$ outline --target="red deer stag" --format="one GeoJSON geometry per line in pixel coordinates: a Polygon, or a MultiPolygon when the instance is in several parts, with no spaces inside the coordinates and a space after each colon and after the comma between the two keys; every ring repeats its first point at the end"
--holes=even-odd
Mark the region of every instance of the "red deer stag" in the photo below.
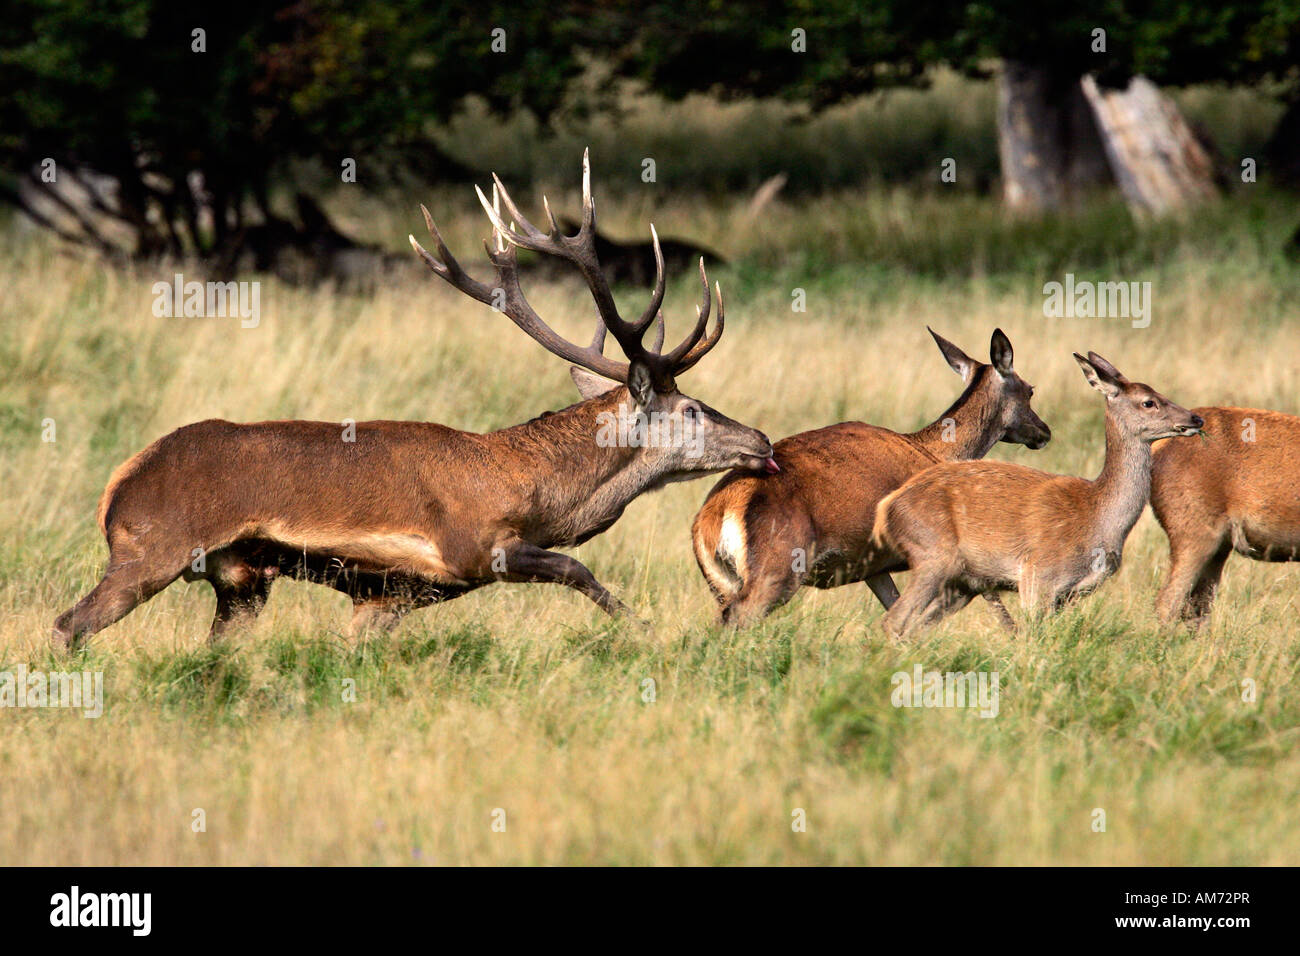
{"type": "Polygon", "coordinates": [[[880,502],[874,531],[879,545],[899,557],[901,566],[912,569],[910,580],[883,620],[888,634],[900,638],[965,606],[974,595],[1019,590],[1024,608],[1032,614],[1053,609],[1096,588],[1119,568],[1125,540],[1146,505],[1150,491],[1153,441],[1196,434],[1204,424],[1201,417],[1175,404],[1146,385],[1129,381],[1102,357],[1091,351],[1087,358],[1074,354],[1088,382],[1106,397],[1106,461],[1097,480],[1051,474],[1015,464],[996,462],[950,462],[927,468],[880,502]]]}
{"type": "Polygon", "coordinates": [[[103,580],[53,625],[56,644],[73,648],[179,578],[209,580],[218,596],[211,636],[260,612],[275,577],[287,573],[343,590],[354,600],[353,630],[390,627],[411,608],[454,598],[494,581],[553,582],[577,589],[610,614],[628,611],[579,561],[550,549],[575,546],[610,527],[634,498],[666,484],[734,467],[775,468],[768,438],[679,392],[674,378],[699,362],[718,343],[725,323],[720,289],[716,322],[708,333],[711,297],[702,259],[703,300],[693,329],[675,349],[663,351],[662,301],[666,284],[661,254],[650,304],[635,322],[621,319],[594,251],[595,221],[588,157],[583,158],[583,222],[576,236],[562,236],[548,210],[548,233],[525,220],[494,175],[495,190],[513,222],[509,227],[479,190],[494,230],[496,248],[486,247],[497,276],[490,284],[476,281],[456,262],[424,209],[438,256],[410,241],[431,270],[471,298],[496,307],[547,350],[579,367],[571,370],[585,401],[522,424],[481,435],[426,422],[357,422],[352,441],[332,422],[287,421],[241,424],[212,420],[186,426],[165,436],[115,470],[101,499],[97,518],[111,550],[103,580]],[[516,246],[556,256],[574,265],[592,292],[599,318],[594,339],[585,347],[568,342],[546,325],[525,299],[519,284],[516,246]],[[612,334],[628,361],[604,356],[605,333],[612,334]],[[642,337],[657,317],[656,345],[647,349],[642,337]]]}
{"type": "Polygon", "coordinates": [[[1176,619],[1200,626],[1207,618],[1225,562],[1232,551],[1257,560],[1274,562],[1300,559],[1300,472],[1292,456],[1300,445],[1300,417],[1265,410],[1209,406],[1192,410],[1205,420],[1203,443],[1163,442],[1154,448],[1151,502],[1154,513],[1169,539],[1171,559],[1170,576],[1158,599],[1158,613],[1166,624],[1176,619]]]}
{"type": "Polygon", "coordinates": [[[714,487],[694,521],[691,533],[697,562],[721,608],[724,623],[742,625],[763,616],[790,599],[802,584],[825,589],[864,580],[886,608],[899,596],[871,541],[877,503],[911,476],[936,462],[983,457],[999,440],[1041,449],[1050,439],[1050,429],[1029,407],[1033,389],[1013,369],[1013,347],[1003,332],[995,329],[990,342],[990,365],[980,363],[930,329],[942,354],[967,385],[958,400],[934,422],[914,434],[902,434],[860,422],[846,422],[784,438],[774,446],[780,473],[758,478],[740,470],[727,475],[714,487]]]}

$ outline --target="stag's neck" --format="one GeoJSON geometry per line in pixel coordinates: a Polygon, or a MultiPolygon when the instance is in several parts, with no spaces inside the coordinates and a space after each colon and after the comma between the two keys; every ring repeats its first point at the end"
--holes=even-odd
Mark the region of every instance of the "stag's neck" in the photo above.
{"type": "Polygon", "coordinates": [[[940,461],[982,459],[1000,440],[1002,430],[998,421],[997,410],[988,399],[983,383],[986,376],[994,373],[990,367],[983,367],[956,401],[935,421],[908,436],[940,461]]]}
{"type": "Polygon", "coordinates": [[[1096,494],[1096,519],[1102,539],[1119,549],[1149,500],[1151,484],[1152,452],[1150,443],[1124,432],[1108,412],[1106,419],[1106,457],[1102,470],[1093,484],[1096,494]]]}
{"type": "Polygon", "coordinates": [[[527,462],[526,474],[516,477],[516,483],[528,500],[521,514],[526,514],[527,528],[520,528],[530,542],[542,547],[559,547],[578,543],[610,526],[635,497],[660,485],[669,478],[654,467],[654,458],[641,449],[617,442],[599,441],[603,413],[618,416],[619,406],[631,404],[625,389],[619,388],[603,395],[486,436],[489,441],[513,452],[512,459],[527,462]]]}

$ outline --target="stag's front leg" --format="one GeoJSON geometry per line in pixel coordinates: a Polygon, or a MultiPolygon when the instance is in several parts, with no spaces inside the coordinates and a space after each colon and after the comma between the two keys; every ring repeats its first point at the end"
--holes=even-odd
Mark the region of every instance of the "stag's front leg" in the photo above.
{"type": "Polygon", "coordinates": [[[881,573],[864,579],[867,585],[886,610],[889,610],[898,599],[900,594],[894,581],[889,573],[881,573]]]}
{"type": "Polygon", "coordinates": [[[635,617],[632,611],[599,583],[585,566],[570,556],[540,548],[525,542],[515,542],[505,547],[504,561],[505,571],[499,574],[499,579],[517,582],[547,582],[563,584],[584,594],[609,615],[635,617]]]}

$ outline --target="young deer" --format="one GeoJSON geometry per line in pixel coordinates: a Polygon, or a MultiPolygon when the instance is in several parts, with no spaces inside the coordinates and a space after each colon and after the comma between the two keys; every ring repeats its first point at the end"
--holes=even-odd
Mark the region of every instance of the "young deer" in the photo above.
{"type": "Polygon", "coordinates": [[[1106,461],[1097,480],[1051,474],[1011,463],[969,462],[939,464],[919,474],[880,502],[875,525],[877,542],[912,570],[911,580],[884,619],[886,632],[898,638],[965,606],[974,595],[1017,589],[1027,610],[1056,609],[1067,600],[1094,590],[1119,567],[1125,540],[1146,504],[1150,490],[1153,441],[1196,434],[1204,423],[1201,417],[1175,404],[1146,385],[1130,382],[1100,355],[1090,352],[1087,358],[1074,354],[1088,382],[1106,398],[1106,461]]]}
{"type": "Polygon", "coordinates": [[[847,422],[790,436],[774,446],[781,472],[760,478],[739,470],[724,477],[710,493],[692,526],[694,552],[700,568],[720,606],[724,623],[742,625],[763,616],[790,599],[803,583],[824,589],[863,580],[887,608],[899,595],[871,540],[877,502],[912,475],[940,461],[983,457],[999,440],[1039,449],[1050,440],[1050,431],[1029,405],[1034,389],[1014,372],[1012,345],[1000,329],[991,337],[989,366],[975,360],[930,329],[942,354],[967,385],[961,396],[937,421],[909,435],[859,422],[847,422]]]}
{"type": "Polygon", "coordinates": [[[1272,562],[1300,560],[1300,472],[1292,456],[1300,445],[1300,417],[1256,409],[1213,407],[1193,409],[1205,420],[1203,443],[1163,442],[1154,448],[1151,501],[1154,513],[1169,539],[1171,559],[1170,576],[1156,603],[1160,617],[1166,624],[1178,618],[1199,627],[1207,618],[1225,562],[1232,551],[1253,559],[1272,562]]]}
{"type": "Polygon", "coordinates": [[[280,420],[253,424],[207,421],[183,427],[163,437],[115,470],[102,497],[97,518],[111,550],[103,580],[54,624],[55,643],[68,648],[111,624],[177,579],[208,579],[217,593],[213,638],[236,620],[258,614],[277,575],[290,574],[343,590],[355,601],[353,628],[390,627],[408,609],[454,598],[494,581],[555,582],[578,590],[610,614],[627,610],[580,562],[550,549],[574,546],[609,528],[635,497],[669,483],[734,467],[775,468],[768,438],[679,392],[674,378],[699,362],[718,342],[725,323],[720,289],[716,325],[706,336],[712,300],[701,259],[702,303],[693,329],[675,349],[662,352],[665,280],[662,254],[649,306],[634,322],[621,319],[594,252],[595,222],[588,158],[583,156],[583,222],[576,236],[561,235],[552,218],[546,233],[526,221],[494,176],[499,199],[514,222],[509,228],[480,191],[479,196],[495,229],[496,249],[487,248],[497,276],[489,284],[472,280],[453,257],[425,211],[437,258],[410,238],[416,252],[436,274],[473,299],[495,306],[548,351],[577,365],[572,374],[586,400],[552,414],[485,435],[426,422],[358,422],[349,441],[339,424],[280,420]],[[564,258],[583,275],[600,315],[591,345],[582,348],[558,336],[531,308],[519,287],[515,246],[564,258]],[[612,334],[628,361],[604,356],[605,333],[612,334]],[[656,345],[647,349],[641,338],[657,317],[656,345]]]}

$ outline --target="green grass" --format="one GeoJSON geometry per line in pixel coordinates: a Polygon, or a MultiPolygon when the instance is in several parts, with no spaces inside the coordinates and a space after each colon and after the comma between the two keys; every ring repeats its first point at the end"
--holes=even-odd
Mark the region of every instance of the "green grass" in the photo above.
{"type": "MultiPolygon", "coordinates": [[[[345,639],[349,607],[341,594],[292,582],[279,583],[258,624],[215,648],[204,644],[214,600],[207,585],[179,583],[98,636],[73,666],[104,672],[105,715],[94,721],[56,710],[0,710],[0,862],[72,864],[455,863],[766,864],[1298,864],[1300,825],[1287,810],[1300,783],[1296,568],[1231,559],[1211,626],[1197,636],[1157,628],[1152,603],[1168,564],[1164,536],[1148,515],[1130,537],[1122,570],[1093,597],[1011,640],[980,601],[908,645],[887,642],[865,587],[801,594],[786,608],[744,633],[722,631],[689,549],[688,527],[709,482],[683,483],[634,502],[614,528],[577,550],[596,576],[652,624],[652,632],[606,619],[585,599],[556,587],[499,585],[409,616],[392,636],[357,647],[345,639]],[[998,673],[999,715],[891,706],[891,676],[919,664],[926,670],[998,673]],[[508,815],[504,834],[490,827],[496,808],[508,815]],[[807,832],[790,829],[795,810],[806,812],[807,832]]],[[[1000,445],[992,455],[1055,471],[1094,475],[1102,462],[1102,410],[1068,353],[1093,348],[1182,404],[1243,404],[1296,412],[1297,271],[1280,250],[1295,223],[1294,203],[1265,186],[1242,187],[1184,220],[1138,224],[1105,199],[1073,219],[1014,220],[974,191],[837,185],[783,196],[751,223],[745,197],[619,181],[615,166],[596,163],[603,229],[641,235],[647,221],[718,247],[731,264],[711,270],[727,290],[728,334],[682,387],[776,437],[850,417],[907,430],[936,417],[961,389],[923,330],[928,323],[978,357],[996,325],[1007,331],[1054,441],[1041,453],[1000,445]],[[1156,307],[1148,330],[1117,320],[1043,318],[1041,285],[1069,270],[1082,278],[1152,282],[1156,307]],[[806,290],[808,312],[791,312],[792,289],[806,290]]],[[[70,256],[12,224],[0,231],[0,480],[0,667],[64,668],[47,643],[51,620],[98,580],[106,553],[93,517],[106,477],[119,462],[168,430],[205,417],[416,418],[478,430],[505,426],[574,400],[564,367],[490,312],[466,303],[416,266],[368,295],[290,288],[263,278],[263,324],[153,318],[148,287],[171,266],[126,272],[70,256]],[[43,419],[56,420],[57,442],[41,442],[43,419]]],[[[440,187],[412,197],[336,196],[345,225],[399,248],[425,200],[466,265],[481,276],[482,219],[468,190],[440,187]]],[[[481,143],[475,165],[537,176],[516,198],[534,210],[539,186],[573,206],[578,155],[563,137],[532,152],[481,143]]],[[[590,306],[574,282],[525,279],[530,301],[564,333],[589,334],[590,306]]],[[[675,329],[692,316],[693,281],[673,276],[666,311],[675,329]]],[[[840,159],[808,146],[818,176],[840,159]]],[[[759,136],[749,119],[714,133],[759,136]]],[[[625,288],[619,298],[633,308],[647,293],[625,288]]],[[[765,126],[758,153],[779,145],[765,126]]]]}

